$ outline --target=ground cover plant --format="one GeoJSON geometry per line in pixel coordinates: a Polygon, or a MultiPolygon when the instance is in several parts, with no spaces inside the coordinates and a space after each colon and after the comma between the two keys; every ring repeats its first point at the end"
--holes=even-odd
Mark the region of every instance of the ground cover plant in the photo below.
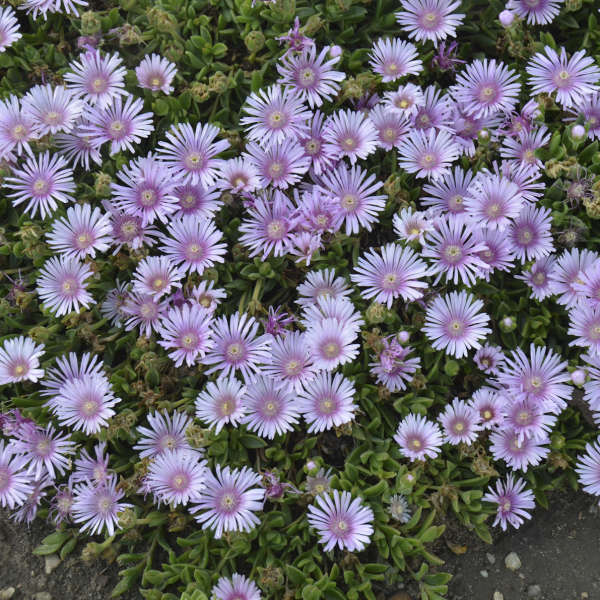
{"type": "Polygon", "coordinates": [[[600,34],[596,2],[547,0],[471,1],[427,0],[377,1],[123,0],[24,0],[0,8],[0,334],[0,505],[25,526],[37,516],[58,527],[36,551],[41,554],[81,552],[84,559],[116,561],[123,567],[114,597],[136,588],[147,600],[380,599],[407,585],[426,600],[444,598],[449,579],[435,550],[447,523],[458,523],[490,542],[493,528],[518,527],[547,504],[549,492],[567,486],[600,496],[600,447],[596,442],[600,405],[600,260],[597,221],[600,216],[600,34]]]}

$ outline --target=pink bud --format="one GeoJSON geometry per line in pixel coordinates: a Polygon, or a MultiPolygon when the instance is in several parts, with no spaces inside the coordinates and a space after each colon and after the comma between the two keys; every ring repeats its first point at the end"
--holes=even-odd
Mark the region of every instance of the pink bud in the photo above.
{"type": "Polygon", "coordinates": [[[397,335],[398,340],[402,343],[404,343],[408,342],[410,338],[410,334],[406,331],[400,331],[397,335]]]}
{"type": "Polygon", "coordinates": [[[511,26],[515,19],[515,14],[512,12],[508,10],[503,10],[499,15],[499,20],[503,27],[507,28],[511,26]]]}
{"type": "Polygon", "coordinates": [[[336,58],[340,56],[343,53],[343,49],[338,45],[333,45],[329,50],[329,54],[332,58],[336,58]]]}
{"type": "Polygon", "coordinates": [[[576,140],[581,140],[586,134],[585,128],[581,125],[574,125],[571,130],[571,136],[576,140]]]}
{"type": "Polygon", "coordinates": [[[584,370],[582,369],[577,369],[571,373],[571,380],[574,384],[579,386],[584,384],[586,379],[586,374],[584,370]]]}

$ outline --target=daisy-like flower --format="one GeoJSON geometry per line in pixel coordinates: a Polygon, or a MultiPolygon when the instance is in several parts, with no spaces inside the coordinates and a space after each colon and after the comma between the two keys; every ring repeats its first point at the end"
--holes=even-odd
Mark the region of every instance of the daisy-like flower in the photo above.
{"type": "Polygon", "coordinates": [[[508,228],[507,233],[508,238],[512,245],[514,254],[519,261],[523,263],[528,260],[539,259],[552,253],[554,249],[551,232],[552,217],[550,209],[529,205],[525,205],[517,217],[508,228]]]}
{"type": "Polygon", "coordinates": [[[156,295],[150,295],[129,293],[125,302],[122,308],[126,320],[125,325],[125,330],[128,331],[139,325],[140,333],[146,337],[150,337],[153,331],[158,331],[162,319],[168,310],[169,304],[169,299],[161,299],[156,295]]]}
{"type": "MultiPolygon", "coordinates": [[[[326,59],[330,49],[327,45],[317,54],[316,47],[311,45],[298,54],[287,53],[276,67],[280,75],[278,83],[296,92],[302,101],[307,101],[311,109],[322,105],[324,100],[330,102],[338,93],[340,89],[340,82],[344,80],[346,76],[344,72],[336,71],[332,68],[339,60],[339,56],[326,59]]],[[[273,123],[269,124],[273,129],[273,123]]]]}
{"type": "Polygon", "coordinates": [[[3,52],[14,43],[22,37],[17,19],[12,7],[8,6],[0,9],[0,52],[3,52]]]}
{"type": "Polygon", "coordinates": [[[228,190],[236,194],[250,193],[256,190],[260,184],[258,169],[249,158],[239,157],[222,161],[219,171],[217,184],[221,190],[228,190]]]}
{"type": "Polygon", "coordinates": [[[396,433],[393,438],[398,444],[403,455],[412,461],[417,460],[424,460],[427,458],[435,458],[439,453],[443,441],[441,432],[437,423],[429,422],[425,417],[411,413],[400,422],[396,433]]]}
{"type": "Polygon", "coordinates": [[[405,136],[409,130],[410,124],[406,117],[398,111],[389,110],[389,107],[383,104],[379,104],[369,112],[369,118],[376,129],[378,134],[378,145],[386,150],[391,150],[395,147],[398,147],[400,142],[405,136]]]}
{"type": "Polygon", "coordinates": [[[139,426],[137,430],[141,437],[133,449],[137,451],[141,458],[147,457],[151,458],[155,458],[169,451],[193,452],[185,434],[186,430],[192,423],[192,419],[183,413],[175,412],[171,415],[165,412],[156,412],[148,414],[148,422],[150,427],[139,426]]]}
{"type": "Polygon", "coordinates": [[[6,339],[0,348],[0,385],[25,381],[37,382],[44,374],[44,370],[40,368],[39,358],[44,354],[44,344],[37,344],[29,337],[20,336],[14,338],[6,339]]]}
{"type": "Polygon", "coordinates": [[[54,485],[52,480],[46,473],[42,477],[32,482],[32,490],[23,504],[14,513],[9,516],[17,523],[25,523],[30,524],[35,518],[41,503],[42,498],[46,497],[47,493],[45,489],[54,485]]]}
{"type": "Polygon", "coordinates": [[[542,25],[551,23],[560,11],[560,6],[564,0],[507,0],[506,9],[511,11],[517,15],[520,19],[526,20],[528,24],[542,25]]]}
{"type": "Polygon", "coordinates": [[[336,277],[335,269],[331,268],[318,271],[313,271],[308,273],[304,282],[297,287],[298,298],[296,301],[302,308],[316,303],[318,299],[325,297],[339,298],[348,296],[351,292],[345,280],[341,277],[336,277]]]}
{"type": "Polygon", "coordinates": [[[482,345],[479,341],[492,331],[487,325],[490,320],[489,314],[480,311],[483,309],[483,301],[466,292],[461,292],[452,292],[445,296],[437,296],[427,309],[425,323],[423,330],[435,349],[444,350],[447,354],[460,358],[466,355],[471,348],[479,349],[482,345]]]}
{"type": "Polygon", "coordinates": [[[396,298],[400,297],[406,302],[411,302],[423,296],[423,291],[428,285],[423,279],[430,274],[427,264],[410,248],[391,243],[381,248],[380,253],[372,249],[364,256],[359,259],[355,272],[351,274],[351,280],[360,287],[367,288],[361,293],[364,297],[385,304],[390,308],[396,298]]]}
{"type": "Polygon", "coordinates": [[[520,349],[513,351],[507,358],[506,362],[501,366],[498,381],[507,391],[509,397],[532,400],[542,406],[544,410],[558,414],[566,407],[572,393],[572,387],[566,384],[570,380],[566,361],[562,361],[560,356],[547,347],[537,347],[531,343],[529,357],[520,349]]]}
{"type": "Polygon", "coordinates": [[[133,505],[119,501],[125,496],[123,491],[117,488],[117,477],[113,476],[103,484],[97,485],[91,482],[85,482],[74,486],[74,499],[72,507],[73,521],[77,523],[81,523],[80,530],[92,535],[105,532],[111,537],[119,527],[119,514],[133,505]]]}
{"type": "Polygon", "coordinates": [[[315,303],[305,306],[302,316],[301,323],[307,330],[314,329],[321,327],[325,319],[333,319],[337,321],[339,325],[345,327],[350,332],[356,335],[359,331],[364,322],[359,312],[356,311],[351,301],[344,297],[332,298],[334,297],[319,297],[315,303]]]}
{"type": "Polygon", "coordinates": [[[359,344],[352,343],[356,338],[355,330],[333,318],[325,318],[318,325],[307,330],[305,341],[312,354],[314,364],[317,369],[333,370],[339,365],[355,359],[358,354],[359,344]]]}
{"type": "Polygon", "coordinates": [[[352,497],[350,492],[334,490],[329,494],[318,495],[315,499],[315,504],[308,506],[308,522],[318,533],[320,543],[325,545],[324,551],[329,551],[337,547],[353,552],[363,550],[369,543],[374,530],[372,524],[374,517],[373,512],[370,508],[363,505],[360,499],[352,497]]]}
{"type": "Polygon", "coordinates": [[[489,375],[494,375],[498,373],[499,366],[504,362],[505,358],[501,348],[490,344],[487,344],[478,349],[473,358],[475,363],[480,370],[489,375]]]}
{"type": "Polygon", "coordinates": [[[185,272],[202,274],[206,268],[210,268],[217,262],[224,263],[224,256],[227,251],[226,243],[220,243],[223,236],[222,232],[217,229],[213,221],[209,219],[202,219],[195,216],[184,216],[183,218],[173,221],[168,226],[168,236],[162,236],[163,246],[159,249],[185,272]]]}
{"type": "Polygon", "coordinates": [[[377,383],[382,384],[392,393],[406,389],[406,383],[412,380],[413,376],[420,364],[420,357],[406,358],[414,350],[409,346],[402,346],[396,336],[390,336],[382,340],[382,349],[375,362],[369,363],[370,373],[376,377],[377,383]]]}
{"type": "Polygon", "coordinates": [[[242,156],[249,161],[257,171],[258,175],[259,186],[264,189],[269,184],[277,188],[285,189],[298,182],[309,169],[311,161],[297,141],[293,138],[286,138],[280,142],[276,141],[265,147],[253,142],[247,143],[247,152],[242,156]]]}
{"type": "Polygon", "coordinates": [[[553,292],[560,295],[557,299],[558,303],[564,305],[568,308],[572,307],[582,300],[583,295],[580,289],[583,273],[593,266],[600,263],[598,253],[587,249],[580,250],[576,248],[564,252],[557,259],[550,274],[552,281],[553,292]]]}
{"type": "Polygon", "coordinates": [[[72,171],[68,167],[66,160],[62,156],[55,154],[51,156],[49,152],[28,159],[21,169],[13,168],[11,176],[5,177],[5,185],[12,193],[7,194],[15,207],[26,202],[25,212],[34,218],[39,210],[41,218],[45,218],[57,209],[59,202],[65,203],[75,201],[72,195],[75,191],[75,185],[72,171]]]}
{"type": "Polygon", "coordinates": [[[465,203],[465,210],[474,222],[487,228],[503,230],[507,227],[511,220],[518,216],[521,210],[523,201],[516,184],[501,176],[491,175],[476,178],[470,188],[465,203]]]}
{"type": "Polygon", "coordinates": [[[467,403],[456,398],[446,408],[439,418],[439,420],[444,430],[445,437],[445,441],[455,445],[462,443],[469,445],[476,440],[479,432],[482,428],[479,422],[479,413],[467,403]]]}
{"type": "Polygon", "coordinates": [[[309,350],[305,346],[305,334],[297,331],[287,333],[272,340],[270,348],[271,360],[264,368],[264,373],[275,380],[286,383],[293,387],[297,394],[301,392],[302,386],[314,378],[314,370],[309,350]]]}
{"type": "Polygon", "coordinates": [[[556,102],[564,108],[569,108],[581,102],[586,96],[599,91],[600,69],[595,63],[593,58],[586,55],[585,49],[576,52],[568,60],[565,48],[560,47],[560,53],[547,45],[542,52],[535,53],[525,69],[530,76],[529,83],[534,94],[546,93],[551,94],[556,91],[556,102]]]}
{"type": "Polygon", "coordinates": [[[421,199],[422,204],[434,211],[444,213],[450,213],[456,215],[465,215],[465,199],[468,194],[471,183],[473,179],[473,175],[471,171],[465,171],[459,167],[455,168],[439,179],[423,186],[423,193],[429,194],[421,199]]]}
{"type": "Polygon", "coordinates": [[[596,305],[592,305],[588,303],[583,303],[575,306],[570,309],[569,314],[570,320],[569,325],[568,334],[576,337],[576,339],[570,342],[569,346],[577,346],[587,348],[590,354],[600,354],[600,307],[596,305]]]}
{"type": "Polygon", "coordinates": [[[550,432],[556,421],[557,416],[547,414],[543,412],[543,407],[538,404],[534,399],[524,399],[522,400],[508,400],[503,408],[504,416],[503,425],[512,429],[520,441],[527,438],[547,439],[550,432]]]}
{"type": "Polygon", "coordinates": [[[550,451],[545,445],[550,442],[549,438],[521,438],[517,432],[509,428],[493,431],[490,436],[490,450],[494,460],[504,460],[509,467],[514,470],[528,471],[529,466],[538,466],[550,451]]]}
{"type": "Polygon", "coordinates": [[[71,131],[74,127],[76,122],[81,115],[85,105],[83,101],[74,97],[74,93],[63,87],[54,87],[50,84],[33,86],[22,100],[22,110],[31,117],[34,123],[35,131],[40,137],[45,135],[71,131]]]}
{"type": "Polygon", "coordinates": [[[247,414],[241,419],[241,423],[246,424],[249,430],[255,432],[262,437],[273,439],[276,435],[280,435],[292,430],[294,424],[298,423],[299,411],[293,388],[267,376],[259,376],[247,384],[246,393],[244,397],[244,405],[247,414]]]}
{"type": "Polygon", "coordinates": [[[557,259],[552,255],[537,259],[531,266],[529,270],[515,276],[515,278],[523,280],[530,287],[532,297],[539,301],[543,300],[555,293],[554,283],[551,277],[557,259]]]}
{"type": "Polygon", "coordinates": [[[92,274],[89,266],[81,263],[75,258],[60,255],[47,260],[39,273],[37,281],[37,292],[44,304],[46,309],[50,310],[55,316],[59,317],[72,311],[78,311],[82,305],[86,309],[96,302],[86,289],[86,281],[92,274]]]}
{"type": "Polygon", "coordinates": [[[508,113],[512,112],[515,108],[520,90],[519,76],[516,72],[499,61],[485,59],[477,60],[466,66],[465,70],[457,75],[457,84],[450,89],[456,101],[461,104],[461,108],[469,114],[473,114],[478,117],[485,117],[499,112],[508,113]]]}
{"type": "Polygon", "coordinates": [[[143,224],[143,218],[139,216],[135,216],[117,209],[111,202],[103,201],[103,206],[109,212],[112,234],[112,238],[115,248],[112,255],[116,255],[124,245],[133,250],[139,249],[145,245],[149,247],[153,246],[159,232],[152,226],[143,224]]]}
{"type": "Polygon", "coordinates": [[[262,597],[258,588],[254,582],[243,575],[237,573],[233,573],[231,578],[221,577],[211,591],[211,594],[218,600],[261,600],[262,597]]]}
{"type": "Polygon", "coordinates": [[[514,257],[512,245],[506,237],[505,232],[495,229],[480,228],[475,230],[475,238],[476,242],[485,244],[485,248],[477,253],[478,256],[485,265],[487,269],[479,275],[488,282],[493,270],[509,271],[514,267],[514,257]]]}
{"type": "Polygon", "coordinates": [[[529,131],[523,131],[515,138],[508,136],[505,137],[500,152],[501,157],[508,160],[511,165],[526,167],[536,167],[540,170],[543,166],[542,161],[536,156],[535,152],[550,142],[551,135],[543,124],[542,125],[537,128],[529,131]]]}
{"type": "Polygon", "coordinates": [[[190,367],[204,357],[211,345],[210,334],[211,314],[198,304],[185,304],[180,307],[173,307],[161,321],[158,332],[162,339],[157,343],[169,351],[168,355],[173,361],[177,368],[185,362],[190,367]]]}
{"type": "Polygon", "coordinates": [[[495,490],[490,486],[487,492],[481,499],[485,501],[497,504],[498,506],[493,526],[500,524],[501,530],[506,531],[508,523],[517,530],[526,520],[532,518],[528,510],[535,508],[535,503],[534,496],[531,490],[526,489],[526,483],[523,479],[515,477],[511,472],[505,482],[498,481],[495,490]]]}
{"type": "Polygon", "coordinates": [[[180,288],[182,284],[181,280],[184,276],[184,272],[176,266],[169,256],[150,256],[141,260],[133,275],[133,292],[141,294],[152,295],[159,297],[171,293],[172,288],[180,288]]]}
{"type": "Polygon", "coordinates": [[[422,62],[418,55],[417,49],[412,43],[403,41],[398,38],[381,38],[375,42],[369,56],[370,60],[370,65],[373,71],[381,76],[384,83],[394,81],[408,74],[418,75],[422,71],[423,67],[422,62]]]}
{"type": "Polygon", "coordinates": [[[596,306],[600,305],[600,261],[595,261],[579,273],[578,281],[573,284],[573,289],[579,294],[580,298],[586,298],[591,304],[596,306]]]}
{"type": "Polygon", "coordinates": [[[423,101],[417,108],[411,119],[414,128],[426,132],[434,128],[437,130],[442,130],[453,133],[452,122],[452,114],[455,104],[450,95],[444,92],[434,85],[430,85],[424,90],[423,97],[423,101]]]}
{"type": "Polygon", "coordinates": [[[276,142],[280,143],[286,140],[294,140],[307,130],[307,122],[313,114],[304,105],[302,96],[296,89],[274,85],[266,89],[262,89],[248,97],[242,111],[248,115],[240,120],[241,125],[245,127],[247,138],[266,146],[276,142]]]}
{"type": "Polygon", "coordinates": [[[600,137],[600,93],[597,92],[586,96],[575,104],[577,105],[566,110],[571,114],[563,120],[567,122],[583,122],[587,129],[587,137],[592,140],[600,137]]]}
{"type": "Polygon", "coordinates": [[[53,480],[59,475],[63,476],[70,467],[70,460],[68,456],[75,453],[75,444],[69,439],[69,435],[62,435],[54,429],[53,425],[47,425],[45,429],[39,427],[34,423],[24,423],[18,431],[18,438],[12,442],[16,454],[24,455],[27,465],[27,473],[33,475],[34,479],[39,480],[46,472],[53,480]]]}
{"type": "Polygon", "coordinates": [[[579,456],[576,465],[575,470],[578,476],[579,481],[582,485],[584,491],[593,495],[600,496],[600,447],[598,440],[587,444],[585,450],[585,454],[579,456]]]}
{"type": "Polygon", "coordinates": [[[67,216],[56,220],[53,225],[52,231],[47,234],[48,244],[55,252],[82,260],[88,256],[94,258],[97,252],[103,253],[109,249],[112,240],[111,235],[112,229],[109,216],[96,207],[92,209],[91,204],[78,204],[67,209],[67,216]]]}
{"type": "Polygon", "coordinates": [[[213,313],[216,308],[227,295],[224,289],[220,288],[214,288],[214,281],[202,281],[199,285],[194,287],[190,292],[190,301],[194,301],[211,313],[213,313]]]}
{"type": "Polygon", "coordinates": [[[108,468],[110,455],[105,455],[106,447],[106,442],[99,442],[94,448],[94,458],[89,454],[85,448],[81,449],[79,458],[75,460],[75,468],[70,477],[70,481],[74,483],[89,481],[95,484],[101,484],[106,482],[110,479],[114,472],[108,468]]]}
{"type": "Polygon", "coordinates": [[[17,455],[14,450],[14,446],[10,443],[5,446],[4,440],[0,440],[0,507],[13,509],[24,504],[28,496],[32,491],[31,478],[25,471],[27,460],[25,456],[17,455]]]}
{"type": "Polygon", "coordinates": [[[298,394],[297,408],[304,418],[308,425],[308,433],[318,433],[349,422],[353,420],[355,411],[357,407],[354,403],[355,388],[352,382],[338,373],[334,374],[325,371],[320,373],[313,379],[305,383],[303,388],[298,394]]]}
{"type": "Polygon", "coordinates": [[[114,98],[128,94],[124,88],[124,79],[126,71],[118,54],[109,54],[103,57],[99,50],[91,50],[82,54],[79,60],[69,64],[70,70],[64,76],[68,88],[91,104],[96,105],[101,109],[108,106],[114,98]]]}
{"type": "Polygon", "coordinates": [[[53,398],[59,395],[62,387],[65,383],[73,381],[84,381],[90,377],[99,376],[104,376],[103,363],[97,356],[86,352],[79,356],[76,353],[72,352],[67,355],[59,356],[56,360],[56,366],[47,370],[45,378],[41,381],[41,385],[46,389],[40,391],[40,395],[51,398],[45,405],[52,408],[53,404],[53,398]]]}
{"type": "Polygon", "coordinates": [[[150,464],[147,474],[144,478],[144,490],[149,490],[154,496],[159,505],[163,502],[171,506],[186,505],[190,502],[198,501],[204,488],[205,475],[206,471],[206,460],[199,460],[199,454],[195,452],[190,452],[183,450],[168,450],[155,457],[150,464]]]}
{"type": "Polygon", "coordinates": [[[165,58],[153,53],[149,56],[146,56],[135,69],[138,85],[142,88],[149,89],[155,92],[159,90],[168,95],[173,91],[172,81],[177,71],[175,64],[165,58]]]}
{"type": "Polygon", "coordinates": [[[98,165],[102,164],[100,148],[93,145],[91,137],[84,132],[85,121],[80,120],[75,124],[70,132],[55,134],[54,139],[60,154],[73,163],[73,167],[80,165],[88,171],[90,170],[90,160],[98,165]]]}
{"type": "Polygon", "coordinates": [[[214,141],[220,130],[214,125],[198,123],[195,128],[188,123],[180,123],[172,126],[166,134],[167,141],[159,141],[159,151],[160,159],[176,173],[182,177],[185,183],[195,185],[200,183],[206,187],[213,185],[217,176],[217,172],[222,163],[216,156],[230,146],[227,140],[214,141]]]}
{"type": "Polygon", "coordinates": [[[433,260],[433,264],[430,269],[430,274],[437,274],[435,282],[436,284],[444,274],[446,280],[452,281],[456,284],[460,281],[469,286],[474,285],[475,281],[488,268],[478,255],[487,248],[484,242],[478,240],[473,226],[459,216],[451,215],[445,219],[440,219],[437,223],[437,228],[427,234],[424,241],[422,256],[433,260]]]}
{"type": "Polygon", "coordinates": [[[410,135],[401,140],[398,147],[399,161],[399,166],[409,173],[414,173],[416,177],[437,180],[449,173],[451,164],[459,157],[459,149],[452,135],[446,131],[437,131],[431,127],[427,132],[415,131],[410,135]]]}
{"type": "Polygon", "coordinates": [[[144,226],[153,222],[157,219],[165,223],[178,207],[178,200],[175,194],[176,187],[179,182],[173,171],[151,154],[146,157],[137,158],[132,160],[117,173],[117,177],[124,184],[111,183],[115,207],[131,216],[140,217],[144,226]]]}
{"type": "Polygon", "coordinates": [[[471,407],[476,411],[479,417],[479,423],[482,429],[494,429],[503,423],[504,419],[504,415],[503,411],[505,400],[496,389],[484,387],[474,393],[470,402],[471,407]]]}
{"type": "Polygon", "coordinates": [[[190,217],[212,219],[224,203],[220,199],[221,193],[216,186],[205,187],[201,184],[185,184],[176,187],[171,194],[178,200],[178,209],[174,215],[175,218],[190,217]]]}
{"type": "Polygon", "coordinates": [[[121,96],[117,96],[105,107],[96,107],[88,111],[85,116],[87,122],[81,126],[82,133],[90,137],[92,145],[98,147],[106,142],[110,142],[110,155],[126,150],[134,153],[134,144],[140,143],[142,139],[147,138],[154,129],[152,122],[153,113],[142,113],[143,107],[143,101],[139,98],[127,96],[124,103],[121,96]]]}
{"type": "Polygon", "coordinates": [[[110,383],[104,375],[96,375],[80,380],[75,380],[67,382],[60,388],[59,395],[52,400],[53,410],[62,426],[69,426],[76,431],[82,431],[88,435],[99,432],[102,428],[108,426],[108,419],[115,414],[113,408],[121,399],[114,396],[110,383]]]}
{"type": "Polygon", "coordinates": [[[236,313],[227,317],[220,317],[213,323],[213,337],[214,345],[201,362],[211,367],[206,373],[219,372],[220,377],[229,377],[239,370],[246,382],[261,372],[261,364],[268,363],[270,359],[269,344],[269,336],[265,335],[257,336],[259,324],[255,318],[243,313],[236,313]]]}
{"type": "Polygon", "coordinates": [[[35,124],[31,116],[22,111],[19,100],[17,96],[11,95],[5,100],[0,100],[0,159],[7,159],[12,156],[12,152],[16,150],[18,157],[24,152],[32,156],[30,142],[38,137],[35,131],[35,124]]]}
{"type": "Polygon", "coordinates": [[[321,184],[333,198],[335,211],[339,220],[344,220],[346,235],[357,234],[362,226],[371,232],[373,224],[377,221],[379,213],[384,209],[387,196],[374,194],[383,187],[383,181],[376,181],[375,175],[369,175],[358,164],[349,168],[342,162],[336,169],[323,174],[321,184]]]}
{"type": "Polygon", "coordinates": [[[347,157],[353,166],[359,158],[363,160],[377,149],[377,131],[368,117],[364,113],[350,110],[339,110],[329,117],[325,123],[323,135],[325,142],[325,148],[337,159],[347,157]]]}
{"type": "Polygon", "coordinates": [[[237,531],[249,532],[261,522],[255,513],[262,510],[265,492],[264,488],[260,487],[261,477],[245,466],[240,470],[216,465],[216,476],[211,471],[206,472],[205,488],[198,504],[190,509],[196,520],[201,523],[203,529],[209,528],[214,531],[215,538],[220,539],[224,532],[237,531]]]}
{"type": "Polygon", "coordinates": [[[325,128],[325,116],[318,110],[316,110],[308,123],[308,129],[299,135],[297,139],[303,149],[305,154],[311,161],[311,167],[315,174],[319,175],[331,168],[335,160],[336,152],[331,146],[326,145],[324,136],[325,128]]]}
{"type": "Polygon", "coordinates": [[[383,97],[383,105],[396,112],[400,115],[407,118],[413,116],[417,111],[419,107],[424,105],[425,101],[422,88],[412,83],[408,83],[400,86],[395,92],[386,92],[383,97]]]}
{"type": "Polygon", "coordinates": [[[45,21],[47,18],[47,14],[59,13],[63,12],[67,14],[72,14],[76,17],[79,16],[78,7],[87,6],[88,2],[85,0],[24,0],[19,8],[27,11],[27,14],[31,14],[35,20],[39,12],[43,17],[45,21]]]}
{"type": "MultiPolygon", "coordinates": [[[[584,399],[589,405],[594,414],[600,412],[600,356],[594,354],[590,355],[587,354],[582,357],[586,364],[585,368],[589,376],[588,380],[584,383],[584,399]]],[[[598,424],[600,415],[595,414],[595,420],[598,424]]]]}
{"type": "Polygon", "coordinates": [[[388,512],[394,520],[404,524],[409,522],[412,518],[412,514],[405,496],[399,494],[395,494],[390,499],[390,505],[388,509],[388,512]]]}
{"type": "Polygon", "coordinates": [[[204,391],[200,392],[195,401],[195,413],[197,418],[215,428],[215,433],[218,434],[227,423],[237,428],[246,412],[244,400],[246,387],[233,377],[219,379],[215,382],[208,382],[204,391]]]}
{"type": "Polygon", "coordinates": [[[449,36],[456,37],[456,27],[461,25],[465,15],[452,12],[460,6],[460,1],[444,0],[401,0],[402,11],[395,13],[397,21],[401,26],[402,30],[407,32],[409,38],[424,42],[431,39],[436,45],[440,41],[444,40],[449,36]]]}

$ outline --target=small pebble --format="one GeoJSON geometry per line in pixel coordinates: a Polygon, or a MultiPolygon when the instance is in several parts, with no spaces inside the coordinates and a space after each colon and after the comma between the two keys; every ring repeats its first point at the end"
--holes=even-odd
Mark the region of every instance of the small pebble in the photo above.
{"type": "Polygon", "coordinates": [[[0,591],[0,600],[9,600],[12,598],[16,591],[14,587],[9,587],[1,590],[0,591]]]}
{"type": "Polygon", "coordinates": [[[55,554],[45,556],[45,573],[49,575],[61,562],[60,558],[55,554]]]}
{"type": "Polygon", "coordinates": [[[495,591],[493,595],[493,599],[491,600],[504,600],[504,597],[502,593],[498,591],[495,591]]]}
{"type": "Polygon", "coordinates": [[[517,571],[521,566],[521,561],[519,557],[515,552],[510,552],[505,558],[505,564],[506,568],[512,571],[517,571]]]}
{"type": "Polygon", "coordinates": [[[52,600],[52,596],[49,592],[43,591],[45,592],[40,592],[36,593],[33,597],[33,600],[52,600]]]}
{"type": "Polygon", "coordinates": [[[486,557],[489,563],[493,565],[494,564],[495,564],[496,559],[494,555],[490,553],[486,553],[486,557]]]}
{"type": "Polygon", "coordinates": [[[483,578],[487,578],[488,577],[488,573],[487,570],[482,570],[481,572],[480,570],[480,574],[483,578]]]}
{"type": "Polygon", "coordinates": [[[533,598],[537,598],[541,596],[542,591],[540,586],[536,584],[528,586],[527,594],[528,592],[528,597],[533,598]]]}

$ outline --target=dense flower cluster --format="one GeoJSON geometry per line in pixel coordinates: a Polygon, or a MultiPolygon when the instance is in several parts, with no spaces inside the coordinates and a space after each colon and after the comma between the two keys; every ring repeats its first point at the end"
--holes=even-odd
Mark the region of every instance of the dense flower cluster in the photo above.
{"type": "MultiPolygon", "coordinates": [[[[69,65],[62,84],[46,83],[0,101],[0,159],[11,167],[2,189],[16,211],[47,223],[46,241],[53,254],[37,272],[36,289],[43,311],[55,319],[93,308],[114,328],[156,340],[175,368],[197,369],[205,377],[191,407],[147,412],[137,428],[134,461],[142,465],[135,490],[124,492],[105,442],[96,442],[91,453],[82,440],[103,432],[120,409],[107,366],[97,354],[64,354],[42,369],[45,346],[24,335],[8,336],[0,346],[0,385],[35,383],[50,421],[42,426],[15,409],[0,414],[0,506],[11,509],[16,520],[32,521],[43,498],[54,493],[51,514],[54,522],[73,521],[84,531],[112,535],[122,526],[119,516],[140,497],[150,497],[157,506],[182,507],[215,538],[256,529],[268,499],[293,487],[255,469],[216,463],[190,433],[199,422],[214,434],[239,429],[269,441],[294,433],[343,432],[361,413],[360,387],[344,368],[364,357],[371,378],[386,398],[407,389],[425,365],[411,338],[421,335],[451,370],[457,359],[473,362],[485,383],[467,396],[447,398],[444,410],[408,411],[403,404],[395,428],[395,451],[408,466],[434,460],[446,450],[484,445],[505,475],[482,497],[496,510],[495,525],[520,527],[536,503],[524,475],[550,455],[551,435],[577,383],[598,424],[600,420],[600,254],[592,250],[558,249],[551,209],[543,202],[546,186],[539,150],[549,146],[552,135],[538,101],[520,102],[524,95],[546,94],[555,100],[569,129],[582,125],[589,140],[600,136],[600,69],[585,49],[572,54],[548,46],[528,59],[525,80],[514,68],[496,59],[454,60],[445,39],[456,36],[465,16],[451,0],[403,0],[396,16],[400,36],[376,39],[366,60],[380,92],[348,106],[335,104],[346,78],[339,47],[320,46],[294,29],[282,40],[290,44],[277,63],[273,83],[249,94],[239,115],[244,147],[238,156],[215,124],[178,122],[163,128],[144,102],[143,94],[171,94],[177,73],[175,65],[157,53],[145,57],[134,71],[139,90],[133,90],[121,55],[87,46],[69,65]],[[512,322],[495,322],[482,286],[501,273],[523,281],[536,303],[552,299],[569,313],[569,345],[580,348],[585,366],[572,378],[566,360],[550,344],[511,349],[492,344],[492,335],[512,322]],[[285,257],[298,268],[294,275],[296,307],[271,305],[263,323],[246,302],[237,311],[221,310],[230,293],[211,276],[217,266],[239,259],[258,264],[285,257]],[[419,197],[393,214],[393,231],[380,231],[380,219],[390,211],[389,188],[369,165],[391,153],[403,180],[423,184],[419,197]],[[115,156],[120,158],[108,199],[97,205],[77,201],[78,175],[115,156]],[[122,254],[130,256],[136,266],[108,290],[97,285],[95,259],[122,254]],[[425,55],[433,44],[438,68],[448,64],[454,82],[447,88],[419,85],[425,55]],[[342,239],[351,239],[356,251],[348,276],[321,260],[342,239]],[[216,218],[226,201],[244,208],[233,248],[216,218]],[[402,324],[396,331],[368,330],[386,310],[395,312],[402,324]],[[406,315],[408,308],[420,317],[418,330],[406,315]]],[[[314,492],[305,518],[325,550],[361,551],[371,542],[376,518],[373,509],[353,491],[335,489],[322,470],[305,482],[314,492]]],[[[501,19],[546,24],[557,16],[561,3],[509,1],[501,19]]],[[[261,598],[256,583],[237,573],[220,579],[211,592],[221,600],[261,598]]],[[[600,447],[590,442],[575,469],[585,490],[600,497],[600,447]]],[[[85,1],[27,1],[21,6],[35,17],[60,11],[75,14],[85,1]]],[[[0,52],[21,38],[13,10],[0,8],[0,52]]],[[[398,523],[408,523],[412,513],[403,494],[390,499],[390,513],[398,523]]]]}

